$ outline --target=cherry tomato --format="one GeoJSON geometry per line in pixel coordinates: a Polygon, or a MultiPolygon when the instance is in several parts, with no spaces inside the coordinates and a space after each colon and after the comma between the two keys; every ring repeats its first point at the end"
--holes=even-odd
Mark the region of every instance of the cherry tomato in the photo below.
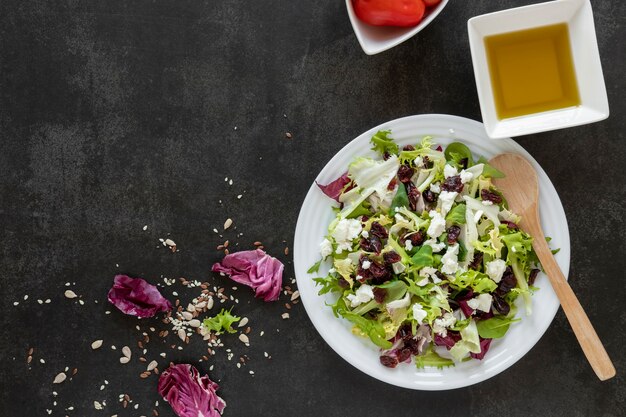
{"type": "Polygon", "coordinates": [[[377,26],[399,26],[404,27],[415,26],[422,20],[425,10],[425,5],[423,0],[352,0],[354,9],[356,14],[359,19],[369,24],[377,26]]]}
{"type": "Polygon", "coordinates": [[[424,1],[426,7],[432,7],[437,5],[442,1],[440,0],[423,0],[423,3],[424,1]]]}

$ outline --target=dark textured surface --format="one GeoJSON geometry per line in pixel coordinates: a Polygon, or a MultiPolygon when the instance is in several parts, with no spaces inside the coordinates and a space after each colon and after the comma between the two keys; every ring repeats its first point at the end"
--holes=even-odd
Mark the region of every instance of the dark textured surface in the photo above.
{"type": "MultiPolygon", "coordinates": [[[[209,267],[219,256],[214,247],[223,241],[211,230],[232,216],[237,227],[224,235],[247,249],[257,239],[286,262],[282,252],[291,242],[299,208],[310,183],[328,159],[349,140],[378,123],[410,114],[449,113],[480,120],[466,33],[466,20],[475,15],[532,1],[452,1],[436,21],[419,35],[391,51],[370,58],[359,49],[342,1],[90,1],[38,2],[3,0],[0,5],[0,266],[1,279],[0,412],[2,416],[57,416],[149,416],[158,397],[155,376],[142,380],[136,340],[153,325],[158,330],[169,328],[156,319],[139,322],[112,309],[105,300],[114,275],[120,271],[162,283],[161,277],[184,277],[225,284],[225,280],[209,274],[209,267]],[[53,377],[66,367],[79,369],[71,381],[52,386],[53,377]],[[158,239],[169,235],[181,249],[175,255],[159,245],[158,239]],[[122,345],[133,347],[133,360],[127,366],[118,363],[122,345]],[[140,407],[123,410],[117,396],[127,392],[140,407]],[[65,282],[86,302],[82,305],[64,298],[65,282]],[[104,338],[104,347],[92,353],[90,342],[104,338]],[[93,400],[107,401],[104,411],[95,411],[93,400]],[[33,363],[26,365],[28,347],[35,347],[33,363]]],[[[197,362],[205,349],[198,338],[182,351],[173,351],[154,337],[145,356],[164,365],[169,361],[189,361],[219,380],[228,416],[360,416],[421,414],[459,416],[626,416],[624,279],[625,121],[625,3],[597,0],[593,4],[612,116],[600,123],[517,139],[542,165],[556,186],[568,217],[572,245],[571,282],[616,365],[618,377],[601,384],[592,373],[561,311],[541,341],[521,361],[488,382],[451,392],[416,392],[385,385],[359,372],[335,355],[317,334],[300,305],[295,306],[288,321],[280,320],[284,301],[266,305],[239,288],[237,311],[251,320],[253,345],[247,350],[233,337],[223,338],[236,354],[248,353],[252,361],[239,370],[222,349],[207,362],[197,362]]],[[[185,302],[198,292],[177,286],[164,291],[171,300],[174,289],[185,302]]],[[[160,401],[160,416],[173,416],[169,406],[160,401]]],[[[292,265],[287,263],[286,279],[293,276],[292,265]]]]}

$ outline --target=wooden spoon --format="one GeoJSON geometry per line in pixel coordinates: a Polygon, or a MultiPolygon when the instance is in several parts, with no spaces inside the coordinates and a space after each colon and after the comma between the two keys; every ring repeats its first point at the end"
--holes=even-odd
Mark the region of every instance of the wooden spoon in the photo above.
{"type": "Polygon", "coordinates": [[[604,381],[615,376],[616,371],[606,351],[581,305],[560,269],[545,239],[540,222],[538,208],[538,181],[536,172],[530,163],[520,155],[512,154],[500,154],[488,161],[492,166],[505,173],[506,177],[493,181],[503,193],[512,211],[523,217],[519,226],[533,237],[533,247],[545,271],[585,355],[599,379],[604,381]]]}

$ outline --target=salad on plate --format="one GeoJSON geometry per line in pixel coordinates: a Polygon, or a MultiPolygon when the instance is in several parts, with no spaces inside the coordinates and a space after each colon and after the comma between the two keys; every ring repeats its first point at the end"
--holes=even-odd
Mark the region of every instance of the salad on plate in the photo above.
{"type": "Polygon", "coordinates": [[[370,140],[380,158],[358,157],[347,167],[347,172],[329,184],[319,186],[324,193],[339,204],[332,209],[337,212],[320,247],[321,260],[307,271],[316,274],[323,262],[330,265],[327,275],[314,278],[320,294],[335,293],[336,301],[329,305],[335,315],[351,322],[353,334],[370,339],[380,350],[380,363],[389,368],[413,361],[418,368],[451,366],[461,361],[483,359],[493,340],[504,337],[510,326],[521,319],[517,317],[517,305],[523,306],[528,316],[532,310],[531,297],[540,265],[532,247],[532,237],[519,229],[520,217],[509,210],[505,199],[491,179],[504,176],[482,157],[475,160],[469,148],[461,142],[450,143],[444,150],[427,136],[414,146],[408,145],[400,149],[391,136],[391,131],[378,131],[370,140]]]}

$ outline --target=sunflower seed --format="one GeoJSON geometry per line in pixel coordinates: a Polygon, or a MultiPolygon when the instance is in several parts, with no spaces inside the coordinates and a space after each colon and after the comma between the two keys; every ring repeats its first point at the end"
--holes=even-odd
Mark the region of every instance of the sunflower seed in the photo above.
{"type": "Polygon", "coordinates": [[[291,296],[291,301],[293,301],[297,299],[300,295],[298,290],[296,290],[291,296]]]}
{"type": "Polygon", "coordinates": [[[91,344],[91,348],[94,350],[98,349],[102,346],[103,342],[103,340],[96,340],[91,344]]]}
{"type": "Polygon", "coordinates": [[[239,340],[244,343],[244,344],[249,345],[249,337],[244,334],[240,334],[239,336],[239,340]]]}
{"type": "Polygon", "coordinates": [[[189,326],[196,328],[200,327],[201,323],[200,320],[196,319],[194,319],[189,321],[189,326]]]}
{"type": "MultiPolygon", "coordinates": [[[[185,311],[181,313],[181,314],[185,320],[192,320],[193,318],[193,317],[192,313],[188,312],[189,311],[185,311]]],[[[195,312],[195,307],[194,310],[195,312]]]]}
{"type": "Polygon", "coordinates": [[[69,299],[72,299],[77,297],[76,293],[74,291],[70,290],[66,290],[64,293],[65,297],[69,299]]]}
{"type": "Polygon", "coordinates": [[[65,373],[63,372],[62,372],[55,376],[53,383],[56,384],[58,384],[63,382],[65,381],[67,377],[65,373]]]}
{"type": "Polygon", "coordinates": [[[129,362],[130,360],[130,358],[128,357],[120,357],[119,359],[120,363],[125,364],[129,362]]]}
{"type": "Polygon", "coordinates": [[[158,364],[156,360],[154,360],[150,362],[147,367],[147,371],[151,371],[155,369],[156,368],[158,364]]]}
{"type": "Polygon", "coordinates": [[[179,329],[177,334],[179,338],[183,341],[185,341],[187,336],[184,329],[179,329]]]}
{"type": "Polygon", "coordinates": [[[122,352],[124,356],[130,359],[132,354],[132,353],[130,349],[128,346],[124,346],[122,349],[122,352]]]}
{"type": "Polygon", "coordinates": [[[247,317],[243,317],[240,322],[239,321],[238,327],[242,327],[246,325],[248,323],[249,319],[247,317]]]}
{"type": "Polygon", "coordinates": [[[232,225],[233,221],[232,219],[228,218],[224,223],[223,227],[225,231],[227,229],[232,225]]]}

